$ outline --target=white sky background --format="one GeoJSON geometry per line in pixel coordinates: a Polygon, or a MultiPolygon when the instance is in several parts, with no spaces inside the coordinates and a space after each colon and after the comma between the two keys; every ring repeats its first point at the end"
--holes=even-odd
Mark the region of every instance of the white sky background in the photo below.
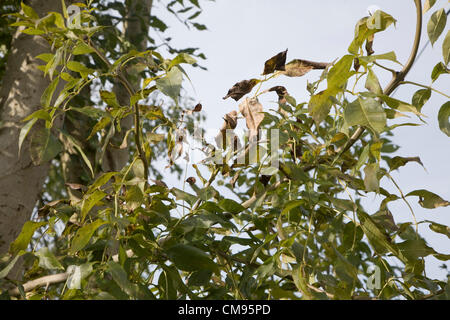
{"type": "MultiPolygon", "coordinates": [[[[413,0],[323,0],[311,1],[289,0],[216,0],[216,2],[202,1],[203,13],[196,21],[205,24],[209,30],[201,32],[190,31],[173,17],[156,8],[154,13],[171,27],[166,33],[171,36],[176,47],[199,47],[208,59],[201,62],[209,71],[186,67],[195,89],[185,80],[184,87],[192,97],[202,103],[207,120],[203,127],[218,129],[222,124],[224,115],[233,110],[238,110],[238,103],[231,99],[221,99],[233,84],[242,80],[257,77],[262,73],[265,61],[279,52],[289,48],[288,61],[296,58],[324,62],[330,62],[345,55],[354,35],[354,28],[357,21],[367,14],[367,7],[376,5],[397,19],[397,25],[376,36],[374,45],[375,55],[395,51],[400,62],[405,63],[411,51],[415,28],[415,8],[413,0]]],[[[426,189],[439,195],[446,200],[450,200],[450,138],[439,130],[437,116],[440,106],[447,102],[446,98],[434,93],[422,110],[427,117],[427,124],[419,127],[399,127],[394,130],[393,142],[402,147],[395,155],[406,156],[419,156],[426,167],[427,173],[419,164],[411,163],[392,174],[405,194],[416,189],[426,189]]],[[[448,30],[448,26],[434,46],[429,46],[408,75],[407,80],[430,85],[432,68],[442,59],[442,41],[448,30]]],[[[305,83],[317,80],[321,71],[313,71],[302,78],[278,77],[264,85],[265,90],[274,85],[284,85],[298,103],[310,100],[305,83]]],[[[418,206],[418,197],[408,197],[418,221],[430,220],[450,226],[450,207],[429,210],[418,206]]],[[[433,248],[442,253],[450,254],[450,240],[445,236],[430,231],[426,222],[418,228],[433,248]]],[[[413,220],[405,203],[397,200],[388,205],[397,223],[413,220]]],[[[442,262],[432,257],[427,257],[427,275],[444,280],[448,272],[439,268],[442,262]]],[[[419,87],[408,85],[402,87],[395,94],[395,98],[408,102],[419,87]]],[[[382,197],[369,193],[363,203],[371,214],[377,211],[382,197]]],[[[449,3],[445,0],[440,0],[424,17],[424,25],[420,49],[427,43],[426,25],[432,12],[449,3]]],[[[449,94],[449,75],[442,75],[432,86],[449,94]]],[[[260,100],[266,110],[276,107],[276,94],[270,93],[260,100]]],[[[374,68],[384,88],[389,81],[391,76],[389,72],[374,68]]],[[[393,193],[398,194],[388,179],[383,177],[380,185],[393,193]]],[[[400,66],[382,61],[383,65],[399,69],[400,66]]],[[[419,123],[415,116],[401,121],[419,123]]],[[[180,188],[180,183],[173,179],[173,184],[180,188]]],[[[187,176],[196,174],[190,170],[187,176]]],[[[163,4],[156,2],[157,7],[163,4]]]]}

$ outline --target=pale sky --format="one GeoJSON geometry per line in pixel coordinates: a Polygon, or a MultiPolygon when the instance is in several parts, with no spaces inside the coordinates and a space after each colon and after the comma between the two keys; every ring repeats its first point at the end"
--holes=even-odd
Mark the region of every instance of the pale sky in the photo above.
{"type": "MultiPolygon", "coordinates": [[[[190,95],[203,104],[203,111],[208,116],[204,128],[219,128],[223,122],[222,117],[232,110],[238,110],[238,104],[231,99],[222,100],[228,89],[238,81],[255,77],[262,73],[264,62],[275,54],[288,48],[288,60],[301,59],[329,62],[345,55],[354,34],[354,26],[359,19],[367,14],[367,8],[374,4],[397,19],[397,25],[376,36],[374,46],[376,54],[395,51],[400,62],[405,63],[410,53],[415,29],[415,9],[413,1],[371,0],[324,0],[318,1],[280,0],[217,0],[213,2],[203,1],[204,13],[195,21],[205,24],[209,30],[201,32],[189,31],[175,19],[166,15],[160,15],[162,8],[154,11],[171,27],[166,33],[173,37],[173,43],[178,47],[199,47],[209,59],[201,62],[209,71],[186,68],[195,89],[185,80],[184,85],[190,95]]],[[[406,156],[419,156],[428,171],[415,163],[411,163],[392,174],[405,194],[416,189],[426,189],[439,195],[446,200],[450,200],[450,138],[439,130],[437,116],[440,106],[447,102],[446,98],[433,93],[431,98],[421,111],[427,116],[427,124],[419,127],[401,127],[394,130],[393,142],[401,146],[395,155],[406,156]]],[[[442,41],[447,31],[448,27],[434,47],[429,46],[408,75],[407,80],[430,85],[432,67],[442,60],[442,41]]],[[[319,71],[314,71],[301,78],[277,78],[265,85],[266,89],[273,85],[284,85],[298,103],[310,100],[305,86],[307,81],[315,81],[320,75],[319,71]]],[[[450,226],[450,207],[429,210],[418,206],[418,197],[408,197],[419,221],[430,220],[450,226]]],[[[428,224],[420,224],[419,229],[431,246],[441,253],[450,254],[450,240],[445,236],[429,231],[428,224]]],[[[395,201],[388,206],[397,222],[413,221],[411,215],[403,201],[395,201]]],[[[430,276],[444,280],[447,272],[438,267],[442,262],[428,256],[426,272],[430,276]]],[[[409,102],[413,94],[420,88],[408,85],[396,91],[395,98],[409,102]]],[[[438,0],[434,8],[425,15],[421,47],[427,42],[426,25],[432,12],[448,4],[447,0],[438,0]]],[[[370,213],[377,212],[381,198],[370,193],[363,202],[370,213]]],[[[449,75],[442,75],[432,86],[449,94],[449,75]]],[[[376,69],[383,88],[390,79],[390,73],[376,69]]],[[[265,109],[274,107],[275,95],[261,99],[265,109]]],[[[382,178],[381,185],[390,192],[398,194],[388,179],[382,178]]],[[[387,66],[399,68],[398,64],[382,63],[387,66]]],[[[402,122],[419,122],[413,117],[402,122]]]]}

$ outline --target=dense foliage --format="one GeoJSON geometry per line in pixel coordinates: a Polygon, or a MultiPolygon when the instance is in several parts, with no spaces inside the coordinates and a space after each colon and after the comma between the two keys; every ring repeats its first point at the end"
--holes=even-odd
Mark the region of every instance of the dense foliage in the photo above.
{"type": "MultiPolygon", "coordinates": [[[[333,63],[320,63],[299,59],[286,63],[288,51],[282,52],[265,62],[262,76],[237,82],[225,97],[239,101],[239,110],[251,134],[241,142],[233,133],[238,120],[237,111],[224,115],[225,122],[219,133],[229,133],[213,147],[199,135],[206,159],[193,165],[199,175],[180,182],[180,188],[168,188],[153,165],[163,151],[171,168],[190,150],[185,141],[186,131],[193,132],[193,118],[201,119],[202,106],[183,107],[180,99],[183,77],[187,77],[183,64],[196,64],[196,49],[170,50],[171,58],[163,57],[156,46],[141,50],[128,47],[115,35],[115,21],[105,18],[106,4],[89,1],[80,7],[79,24],[71,23],[67,9],[40,17],[24,3],[12,26],[24,28],[23,33],[42,36],[52,44],[52,52],[37,57],[45,62],[40,69],[52,80],[41,100],[42,108],[25,119],[19,143],[24,149],[27,135],[38,120],[47,125],[30,136],[31,157],[36,164],[52,160],[54,164],[36,217],[25,224],[19,237],[12,244],[0,278],[6,285],[8,272],[20,256],[27,262],[23,281],[1,295],[34,299],[317,299],[404,298],[409,299],[450,298],[450,284],[446,281],[430,279],[424,274],[424,258],[429,255],[446,262],[450,256],[435,252],[418,232],[418,223],[427,223],[432,231],[450,236],[449,227],[430,221],[417,221],[411,208],[412,222],[396,224],[389,208],[390,201],[404,201],[408,207],[410,199],[417,199],[423,208],[430,209],[450,205],[448,201],[427,190],[393,194],[384,189],[379,181],[384,177],[396,184],[390,173],[412,161],[421,163],[419,158],[392,156],[397,147],[389,140],[395,128],[413,123],[389,124],[391,120],[406,112],[422,120],[421,109],[432,94],[442,94],[427,85],[414,84],[420,87],[409,103],[390,96],[397,87],[406,83],[405,78],[417,55],[422,21],[422,4],[416,0],[418,28],[410,59],[401,65],[393,52],[375,54],[372,47],[378,33],[387,31],[397,20],[381,10],[357,22],[354,38],[346,54],[333,63]],[[282,86],[264,89],[265,82],[276,77],[299,77],[314,69],[322,70],[318,80],[307,85],[310,101],[300,103],[282,86]],[[58,180],[58,157],[64,151],[78,156],[81,170],[79,183],[58,180]],[[130,160],[123,168],[105,172],[101,162],[107,146],[115,143],[129,149],[130,160]],[[377,193],[383,200],[378,212],[370,215],[359,202],[366,193],[377,193]],[[56,128],[53,124],[58,117],[68,117],[74,127],[82,120],[84,137],[74,137],[67,126],[56,128]],[[278,94],[279,110],[264,109],[257,97],[264,94],[278,94]],[[119,123],[127,116],[133,116],[134,124],[123,136],[123,141],[112,142],[111,137],[122,129],[119,123]],[[376,74],[380,67],[392,71],[392,80],[383,90],[376,74]],[[130,94],[127,103],[120,102],[110,86],[118,82],[130,94]],[[259,129],[277,133],[278,140],[265,145],[259,129]],[[143,78],[138,89],[130,81],[129,74],[138,74],[143,78]],[[398,63],[400,71],[383,67],[386,60],[398,63]],[[154,97],[157,92],[171,98],[157,104],[154,97]],[[218,190],[215,184],[228,188],[234,200],[218,190]],[[64,184],[77,192],[80,197],[68,197],[64,184]],[[34,287],[26,282],[51,276],[34,287]],[[84,87],[90,87],[90,99],[82,98],[84,87]],[[125,46],[126,52],[118,55],[117,46],[125,46]],[[357,84],[362,82],[366,89],[358,93],[357,84]],[[59,92],[55,89],[62,81],[65,88],[59,92]]],[[[434,43],[446,27],[445,9],[437,9],[428,24],[429,39],[434,43]]],[[[432,81],[448,72],[450,31],[443,43],[443,59],[432,72],[432,81]]],[[[450,135],[450,101],[442,106],[437,122],[444,134],[450,135]]],[[[191,0],[181,11],[199,7],[198,1],[191,0]]],[[[164,23],[155,17],[151,26],[164,30],[164,23]]],[[[185,4],[180,0],[172,3],[168,8],[185,4]]],[[[426,1],[426,9],[433,7],[435,1],[426,1]]],[[[196,28],[205,29],[203,25],[190,23],[196,28]]]]}

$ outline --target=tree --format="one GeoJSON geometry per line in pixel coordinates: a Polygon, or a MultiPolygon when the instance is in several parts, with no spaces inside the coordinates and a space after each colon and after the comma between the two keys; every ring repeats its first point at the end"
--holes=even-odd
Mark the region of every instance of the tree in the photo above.
{"type": "MultiPolygon", "coordinates": [[[[51,43],[51,52],[38,56],[46,65],[39,67],[51,81],[40,99],[42,107],[28,117],[20,134],[24,138],[32,125],[43,124],[31,134],[30,152],[34,164],[44,164],[57,157],[59,164],[53,165],[36,218],[26,222],[17,238],[10,243],[0,278],[4,286],[2,297],[40,298],[191,299],[393,299],[449,299],[450,291],[449,281],[430,279],[424,273],[424,257],[431,255],[446,262],[450,257],[432,249],[418,232],[418,223],[427,223],[432,231],[450,236],[448,227],[431,221],[417,221],[411,209],[412,222],[397,224],[389,208],[391,201],[404,201],[409,208],[409,198],[416,197],[422,207],[429,209],[450,205],[438,195],[425,190],[393,194],[383,188],[379,180],[385,177],[398,186],[390,173],[411,162],[421,163],[419,158],[390,156],[392,131],[400,125],[388,125],[400,112],[422,118],[421,109],[432,94],[448,95],[425,85],[405,80],[417,56],[422,28],[422,2],[415,0],[417,23],[410,58],[397,70],[384,67],[383,60],[398,62],[394,52],[375,54],[373,44],[379,32],[386,32],[396,21],[390,14],[379,10],[357,22],[354,38],[345,55],[337,61],[324,63],[298,59],[287,62],[288,51],[281,52],[265,62],[262,76],[237,82],[225,96],[239,102],[238,110],[226,114],[214,145],[204,139],[199,128],[193,128],[193,118],[202,113],[202,106],[181,107],[180,95],[186,64],[196,65],[195,50],[168,50],[175,57],[167,58],[155,47],[145,48],[144,39],[131,39],[136,32],[129,32],[129,45],[114,37],[118,27],[101,28],[114,20],[105,18],[106,8],[127,8],[115,1],[106,6],[92,1],[72,8],[76,15],[63,5],[61,13],[52,12],[43,18],[29,6],[22,4],[22,12],[13,14],[17,21],[12,25],[26,27],[23,32],[39,36],[51,43]],[[169,188],[154,168],[157,152],[167,151],[168,167],[176,168],[178,159],[189,156],[188,132],[192,132],[205,155],[201,163],[192,164],[198,175],[179,182],[183,186],[169,188]],[[260,90],[269,79],[285,76],[298,77],[316,69],[323,70],[317,81],[308,85],[310,101],[299,103],[282,85],[260,90]],[[371,215],[361,205],[360,199],[363,193],[375,193],[384,198],[378,211],[371,215]],[[391,93],[405,83],[421,87],[409,103],[392,98],[391,93]],[[130,160],[106,165],[105,155],[119,145],[127,148],[130,160]],[[260,95],[277,93],[280,109],[268,112],[257,99],[260,95]],[[78,166],[69,165],[63,182],[55,178],[64,165],[64,154],[68,158],[77,153],[78,166]],[[234,132],[240,111],[250,134],[242,141],[234,132]],[[17,281],[8,275],[20,257],[24,258],[25,272],[17,281]],[[379,67],[392,72],[392,80],[383,89],[376,75],[379,67]],[[155,103],[152,96],[158,92],[168,97],[162,104],[155,103]],[[228,188],[229,195],[218,191],[219,186],[228,188]],[[269,142],[260,129],[269,130],[269,142]],[[115,50],[118,46],[126,46],[120,54],[115,50]]],[[[427,31],[432,44],[442,34],[446,24],[446,12],[441,8],[432,15],[427,31]]],[[[448,72],[449,37],[447,33],[443,46],[443,60],[432,72],[433,80],[448,72]]],[[[438,122],[443,133],[449,135],[449,102],[441,107],[438,122]]],[[[167,5],[173,13],[175,4],[184,6],[177,14],[182,14],[199,7],[198,1],[190,0],[191,7],[175,0],[167,5]]],[[[189,21],[199,16],[197,10],[185,22],[201,30],[205,26],[189,21]]],[[[164,22],[152,17],[149,22],[153,27],[164,28],[164,22]]],[[[431,9],[436,1],[426,1],[425,10],[431,9]]]]}

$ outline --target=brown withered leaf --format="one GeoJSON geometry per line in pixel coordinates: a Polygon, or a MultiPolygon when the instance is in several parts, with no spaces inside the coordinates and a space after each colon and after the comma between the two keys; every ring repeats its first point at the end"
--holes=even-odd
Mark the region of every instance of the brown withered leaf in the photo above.
{"type": "Polygon", "coordinates": [[[230,89],[229,90],[227,94],[223,99],[226,99],[230,97],[237,101],[252,90],[255,85],[261,81],[257,79],[251,79],[249,80],[244,80],[237,83],[230,89]]]}
{"type": "Polygon", "coordinates": [[[191,111],[196,112],[200,112],[202,109],[202,105],[203,104],[199,103],[194,107],[195,108],[191,111]]]}
{"type": "Polygon", "coordinates": [[[374,53],[373,46],[374,39],[374,35],[370,36],[369,36],[366,42],[365,48],[368,56],[372,55],[374,53]]]}
{"type": "Polygon", "coordinates": [[[225,129],[235,129],[237,125],[237,112],[234,110],[229,113],[228,113],[224,116],[225,124],[225,129]]]}
{"type": "Polygon", "coordinates": [[[194,177],[191,177],[187,178],[186,182],[191,185],[195,184],[196,182],[196,178],[194,177]]]}
{"type": "Polygon", "coordinates": [[[257,136],[259,126],[264,119],[263,106],[259,102],[257,98],[246,98],[239,106],[239,110],[246,120],[247,127],[250,131],[249,140],[252,141],[252,137],[257,136]]]}
{"type": "Polygon", "coordinates": [[[88,188],[87,187],[81,184],[75,183],[65,183],[65,185],[69,187],[71,189],[76,190],[80,190],[84,191],[88,188]]]}
{"type": "Polygon", "coordinates": [[[46,204],[42,207],[38,209],[38,215],[39,217],[43,217],[47,216],[50,212],[50,209],[61,203],[70,203],[69,201],[64,199],[59,199],[61,200],[55,200],[46,204]]]}
{"type": "Polygon", "coordinates": [[[222,149],[226,148],[227,144],[227,134],[229,139],[234,139],[234,133],[230,131],[235,129],[237,125],[237,120],[238,116],[237,112],[234,110],[225,115],[224,118],[224,122],[218,134],[215,138],[216,143],[218,147],[222,149]]]}
{"type": "Polygon", "coordinates": [[[168,188],[167,184],[161,180],[155,180],[151,179],[152,182],[156,185],[161,187],[168,188]]]}
{"type": "Polygon", "coordinates": [[[354,58],[353,64],[354,62],[354,68],[357,73],[360,67],[360,63],[358,58],[354,58]]]}
{"type": "Polygon", "coordinates": [[[262,175],[259,177],[259,181],[266,187],[272,176],[268,175],[262,175]]]}
{"type": "Polygon", "coordinates": [[[286,97],[288,94],[287,90],[285,87],[281,86],[276,86],[269,89],[267,90],[270,92],[276,92],[277,96],[278,94],[278,103],[280,104],[285,104],[286,102],[286,97]]]}
{"type": "Polygon", "coordinates": [[[307,60],[295,59],[288,63],[285,67],[286,71],[280,71],[280,73],[289,77],[299,77],[304,75],[310,71],[314,69],[324,69],[330,64],[326,63],[309,61],[307,60]]]}
{"type": "Polygon", "coordinates": [[[265,62],[264,71],[262,75],[267,75],[272,73],[277,70],[280,71],[285,71],[285,67],[288,49],[286,49],[286,51],[281,52],[271,58],[265,62]]]}
{"type": "Polygon", "coordinates": [[[191,115],[196,112],[200,112],[202,109],[202,105],[203,104],[199,103],[191,110],[185,110],[184,112],[189,115],[191,115]]]}

